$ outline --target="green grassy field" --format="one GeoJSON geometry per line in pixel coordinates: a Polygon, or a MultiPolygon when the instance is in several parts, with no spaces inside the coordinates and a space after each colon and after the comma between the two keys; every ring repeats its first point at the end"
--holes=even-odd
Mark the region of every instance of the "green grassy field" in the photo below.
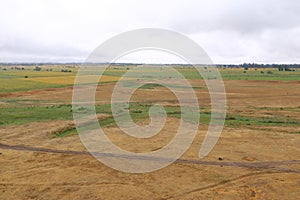
{"type": "MultiPolygon", "coordinates": [[[[72,104],[58,104],[47,106],[40,104],[48,102],[45,100],[37,100],[22,98],[7,98],[4,96],[0,101],[4,104],[0,106],[0,126],[19,125],[33,122],[57,120],[72,120],[72,104]],[[30,101],[30,105],[23,104],[30,101]]],[[[32,67],[21,71],[12,69],[3,70],[3,66],[0,70],[0,95],[10,92],[15,92],[49,88],[54,88],[71,86],[70,81],[73,82],[77,69],[72,69],[72,72],[65,73],[60,71],[61,67],[55,68],[51,71],[34,71],[32,67]],[[49,82],[46,80],[55,80],[49,82]]],[[[231,69],[219,69],[224,80],[251,80],[274,81],[300,81],[300,71],[288,72],[283,72],[276,69],[259,69],[255,70],[231,69]]],[[[225,126],[300,126],[300,121],[292,117],[279,114],[274,114],[268,117],[252,116],[242,115],[238,113],[231,113],[226,116],[225,126]]],[[[129,111],[131,116],[134,121],[145,120],[148,116],[151,104],[131,103],[129,111]]],[[[112,67],[104,72],[109,83],[111,77],[118,77],[124,74],[129,69],[112,67]]],[[[198,79],[202,79],[195,69],[187,68],[177,68],[179,72],[183,74],[188,80],[198,79]]],[[[300,107],[273,108],[271,107],[254,107],[250,109],[277,111],[278,110],[300,113],[300,107]]],[[[180,107],[172,106],[165,106],[167,116],[181,118],[181,113],[180,107]]],[[[208,108],[201,108],[201,115],[199,122],[203,124],[209,124],[211,115],[208,108]]],[[[109,104],[96,105],[96,110],[98,114],[102,113],[111,115],[111,108],[109,104]]],[[[55,134],[56,137],[66,136],[77,133],[74,127],[70,127],[55,134]]],[[[116,125],[113,117],[107,117],[99,121],[100,125],[105,127],[116,125]]],[[[140,88],[150,90],[163,86],[155,84],[148,84],[140,88]]],[[[201,87],[196,87],[193,89],[206,89],[201,87]]],[[[130,87],[130,80],[127,85],[130,87]]],[[[158,72],[162,69],[157,68],[158,72]]],[[[112,78],[111,82],[116,81],[112,78]]]]}
{"type": "MultiPolygon", "coordinates": [[[[42,71],[34,71],[33,68],[25,68],[25,70],[20,70],[8,69],[4,71],[2,66],[0,69],[0,93],[11,92],[25,91],[37,89],[50,88],[56,88],[69,86],[73,85],[74,80],[76,75],[77,69],[72,69],[72,72],[61,72],[61,67],[52,69],[54,71],[46,71],[43,68],[42,71]]],[[[220,72],[224,80],[252,80],[275,81],[300,81],[300,69],[293,72],[283,71],[279,71],[276,69],[259,69],[255,70],[253,69],[249,70],[235,69],[220,69],[220,72]]],[[[177,68],[178,71],[187,79],[193,80],[194,79],[198,80],[202,78],[198,71],[192,68],[177,68]]],[[[127,68],[120,69],[120,68],[111,67],[105,71],[103,75],[120,77],[121,76],[128,71],[127,68]]],[[[158,67],[157,71],[158,73],[162,70],[158,67]]],[[[167,69],[162,71],[167,72],[167,69]]],[[[143,73],[142,71],[136,73],[143,73]]]]}
{"type": "MultiPolygon", "coordinates": [[[[1,108],[0,119],[0,126],[17,125],[33,122],[57,120],[72,120],[72,105],[68,104],[61,104],[63,105],[47,106],[29,106],[11,107],[1,108]]],[[[251,126],[300,126],[300,121],[293,118],[280,115],[274,115],[270,117],[264,117],[242,116],[238,114],[228,114],[226,118],[225,125],[228,126],[244,126],[242,125],[251,126]]],[[[132,103],[131,102],[129,110],[132,119],[136,122],[145,120],[149,115],[149,109],[151,106],[150,104],[132,103]]],[[[173,117],[180,118],[182,113],[180,107],[172,106],[166,106],[165,109],[168,117],[173,117]]],[[[95,106],[97,114],[107,114],[111,115],[111,108],[110,104],[104,104],[95,106]]],[[[209,124],[211,115],[212,114],[204,109],[200,109],[200,117],[199,122],[202,124],[209,124]]],[[[115,126],[116,124],[112,116],[99,120],[100,125],[103,127],[111,126],[115,126]]],[[[58,136],[64,136],[75,133],[75,129],[76,128],[72,127],[55,134],[58,136]]],[[[78,112],[86,113],[86,109],[78,109],[78,112]]],[[[294,109],[295,112],[299,112],[296,107],[294,109]]],[[[287,110],[291,110],[291,108],[287,108],[287,110]]]]}
{"type": "MultiPolygon", "coordinates": [[[[239,69],[233,69],[227,68],[229,69],[219,69],[221,75],[224,80],[254,80],[277,81],[300,81],[300,71],[299,69],[295,71],[292,72],[288,71],[278,71],[278,69],[256,69],[258,70],[252,69],[247,70],[239,69]]],[[[190,68],[184,69],[186,68],[175,68],[187,79],[192,79],[201,80],[203,79],[196,69],[190,68]]],[[[124,69],[112,69],[114,68],[108,70],[103,74],[107,75],[112,76],[122,76],[128,70],[124,69]]],[[[156,72],[160,72],[159,68],[156,72]]],[[[165,72],[168,70],[162,70],[165,72]]],[[[204,72],[208,72],[206,71],[203,69],[204,72]]]]}

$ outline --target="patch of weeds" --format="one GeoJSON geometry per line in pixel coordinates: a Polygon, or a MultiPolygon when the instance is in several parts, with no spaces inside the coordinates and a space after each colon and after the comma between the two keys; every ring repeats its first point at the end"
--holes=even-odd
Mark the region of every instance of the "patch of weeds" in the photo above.
{"type": "Polygon", "coordinates": [[[63,137],[77,134],[76,128],[74,127],[68,127],[70,128],[66,128],[58,131],[54,133],[54,137],[63,137]]]}
{"type": "Polygon", "coordinates": [[[279,118],[278,116],[270,117],[256,117],[244,116],[228,114],[226,117],[226,119],[225,124],[229,126],[240,125],[245,125],[264,126],[288,126],[300,124],[300,123],[298,120],[289,118],[290,117],[281,117],[279,118]]]}
{"type": "Polygon", "coordinates": [[[195,90],[201,90],[206,89],[204,87],[196,86],[191,87],[195,90]]]}
{"type": "Polygon", "coordinates": [[[136,113],[142,113],[144,111],[140,110],[132,110],[129,112],[136,113]]]}
{"type": "Polygon", "coordinates": [[[155,89],[157,87],[162,87],[162,86],[158,84],[153,84],[155,83],[151,84],[153,83],[150,83],[142,85],[139,89],[150,89],[148,90],[155,89]]]}

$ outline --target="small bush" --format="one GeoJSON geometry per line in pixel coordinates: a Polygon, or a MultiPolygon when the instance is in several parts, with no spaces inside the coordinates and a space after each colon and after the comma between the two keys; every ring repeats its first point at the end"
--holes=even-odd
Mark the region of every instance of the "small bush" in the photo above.
{"type": "Polygon", "coordinates": [[[73,72],[71,70],[63,69],[62,68],[61,72],[73,72]]]}
{"type": "Polygon", "coordinates": [[[34,70],[37,71],[41,71],[42,68],[37,66],[36,66],[34,70]]]}
{"type": "Polygon", "coordinates": [[[140,110],[133,110],[130,112],[135,113],[142,113],[144,111],[140,110]]]}

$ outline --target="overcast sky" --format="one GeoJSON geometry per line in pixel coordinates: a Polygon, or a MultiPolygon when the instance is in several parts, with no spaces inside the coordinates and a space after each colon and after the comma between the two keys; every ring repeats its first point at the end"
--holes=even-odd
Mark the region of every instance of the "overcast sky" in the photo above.
{"type": "MultiPolygon", "coordinates": [[[[186,35],[195,41],[205,50],[215,63],[242,63],[247,62],[270,63],[300,63],[300,0],[200,0],[196,1],[184,0],[139,0],[135,1],[131,0],[109,0],[105,1],[101,0],[90,1],[84,0],[47,0],[25,0],[0,0],[1,5],[0,16],[0,62],[79,62],[84,61],[88,54],[104,41],[117,34],[137,28],[161,28],[173,30],[186,35]]],[[[168,62],[179,62],[175,56],[168,56],[155,52],[142,52],[126,56],[122,61],[163,63],[168,62]]]]}

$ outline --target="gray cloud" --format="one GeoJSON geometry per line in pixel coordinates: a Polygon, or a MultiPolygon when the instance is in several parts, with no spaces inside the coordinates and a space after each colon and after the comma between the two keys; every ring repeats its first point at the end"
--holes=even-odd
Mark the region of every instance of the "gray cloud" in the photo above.
{"type": "Polygon", "coordinates": [[[172,23],[171,27],[186,33],[194,33],[206,31],[214,31],[218,30],[229,31],[235,31],[244,34],[258,33],[270,29],[286,29],[298,27],[300,26],[300,17],[299,13],[300,7],[300,2],[295,0],[287,1],[277,1],[279,0],[271,1],[256,0],[248,1],[250,0],[238,1],[223,1],[211,1],[211,3],[202,5],[190,4],[182,8],[182,17],[171,22],[172,23]]]}
{"type": "MultiPolygon", "coordinates": [[[[27,0],[29,1],[13,0],[2,3],[2,10],[0,14],[0,61],[71,61],[82,61],[95,48],[104,41],[116,34],[133,29],[151,27],[171,29],[185,34],[193,39],[202,46],[216,63],[267,62],[300,62],[300,37],[300,1],[294,0],[284,1],[280,0],[246,0],[242,1],[238,0],[182,1],[177,0],[169,1],[138,1],[134,0],[120,1],[105,0],[101,1],[73,1],[63,0],[43,1],[27,0]]],[[[157,55],[157,61],[153,57],[154,62],[162,60],[166,57],[157,55]]],[[[143,56],[139,54],[139,59],[131,59],[140,61],[143,56]]],[[[150,61],[144,53],[145,60],[150,61]]]]}

